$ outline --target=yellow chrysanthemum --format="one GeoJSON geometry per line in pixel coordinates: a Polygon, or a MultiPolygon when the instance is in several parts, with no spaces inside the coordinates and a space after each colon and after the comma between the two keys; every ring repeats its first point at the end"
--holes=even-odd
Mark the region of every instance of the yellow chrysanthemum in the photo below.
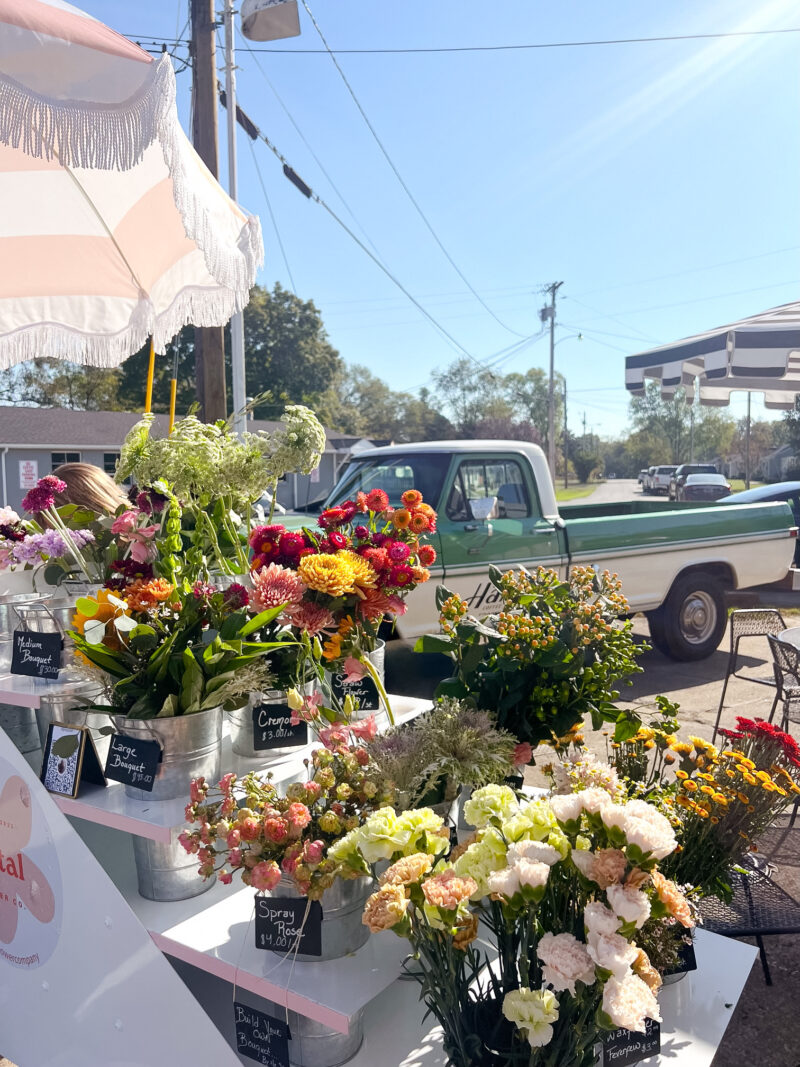
{"type": "Polygon", "coordinates": [[[715,803],[722,806],[728,806],[728,799],[722,794],[717,792],[713,794],[712,798],[715,803]]]}
{"type": "Polygon", "coordinates": [[[755,763],[750,759],[744,756],[739,756],[739,763],[746,768],[751,771],[755,769],[755,763]]]}
{"type": "Polygon", "coordinates": [[[367,588],[375,588],[378,581],[378,575],[368,560],[348,550],[338,553],[338,558],[343,558],[351,566],[353,574],[352,583],[354,587],[367,588]]]}
{"type": "Polygon", "coordinates": [[[697,783],[691,780],[686,780],[683,784],[683,788],[689,792],[693,792],[697,790],[697,783]]]}
{"type": "Polygon", "coordinates": [[[347,557],[349,553],[342,552],[335,554],[323,554],[309,555],[302,558],[298,566],[298,574],[309,588],[336,597],[354,592],[354,570],[347,557]]]}
{"type": "Polygon", "coordinates": [[[685,781],[688,777],[687,772],[679,769],[675,771],[676,777],[680,780],[685,781]]]}
{"type": "Polygon", "coordinates": [[[749,797],[741,792],[737,792],[737,797],[740,802],[745,805],[749,804],[749,797]]]}

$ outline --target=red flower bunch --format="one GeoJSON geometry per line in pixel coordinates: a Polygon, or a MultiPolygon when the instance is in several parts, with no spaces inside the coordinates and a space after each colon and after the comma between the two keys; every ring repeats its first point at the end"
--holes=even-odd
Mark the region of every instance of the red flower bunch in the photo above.
{"type": "Polygon", "coordinates": [[[47,475],[38,480],[37,485],[29,491],[23,499],[22,504],[24,510],[34,514],[40,514],[53,507],[56,497],[67,490],[67,484],[53,475],[47,475]]]}
{"type": "Polygon", "coordinates": [[[758,764],[763,761],[756,758],[763,755],[766,759],[783,760],[792,767],[800,769],[800,748],[794,738],[771,723],[761,719],[752,720],[742,717],[737,717],[735,730],[721,729],[717,731],[728,740],[736,741],[746,754],[758,764]]]}
{"type": "Polygon", "coordinates": [[[378,626],[384,617],[405,613],[404,595],[431,576],[428,569],[436,560],[435,549],[421,539],[436,530],[436,514],[416,489],[404,492],[401,508],[393,509],[383,489],[374,489],[336,506],[325,509],[317,521],[318,530],[290,531],[278,524],[255,527],[251,535],[254,604],[262,608],[283,602],[287,621],[308,635],[328,637],[323,649],[327,661],[340,660],[358,651],[374,649],[378,626]]]}
{"type": "Polygon", "coordinates": [[[190,801],[185,810],[187,821],[197,827],[178,836],[186,852],[198,857],[198,873],[204,880],[215,876],[226,885],[239,873],[243,882],[260,892],[274,889],[282,878],[290,881],[303,894],[315,900],[334,883],[337,865],[326,857],[328,847],[361,824],[366,816],[393,799],[377,778],[377,770],[361,758],[364,751],[342,744],[331,751],[326,748],[313,750],[311,759],[306,761],[311,777],[307,782],[290,784],[282,796],[270,778],[261,778],[253,771],[238,782],[236,774],[226,774],[213,790],[202,777],[191,782],[190,801]]]}

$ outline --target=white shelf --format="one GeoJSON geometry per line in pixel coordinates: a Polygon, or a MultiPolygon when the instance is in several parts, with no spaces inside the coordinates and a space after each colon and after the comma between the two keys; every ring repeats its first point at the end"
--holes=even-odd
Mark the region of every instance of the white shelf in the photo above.
{"type": "Polygon", "coordinates": [[[49,680],[5,673],[0,676],[0,703],[36,709],[40,704],[41,696],[55,691],[66,682],[75,679],[63,679],[49,680]]]}
{"type": "Polygon", "coordinates": [[[298,962],[255,947],[254,920],[254,890],[218,884],[202,895],[186,900],[167,903],[149,901],[139,896],[133,857],[127,838],[106,827],[84,822],[78,829],[157,946],[165,953],[261,997],[345,1033],[354,1014],[396,981],[409,944],[393,936],[372,936],[358,952],[343,959],[316,963],[298,962]]]}
{"type": "MultiPolygon", "coordinates": [[[[188,781],[185,797],[167,801],[141,801],[127,797],[122,783],[110,782],[107,787],[83,786],[79,798],[73,799],[54,795],[54,800],[63,812],[72,817],[96,823],[156,841],[170,843],[171,829],[185,824],[184,809],[189,800],[188,781]]],[[[240,776],[252,771],[271,771],[276,782],[283,783],[305,776],[304,759],[309,758],[312,749],[319,746],[318,742],[297,749],[289,755],[270,761],[267,752],[253,760],[238,756],[231,751],[227,718],[223,727],[224,732],[221,764],[223,773],[234,771],[240,776]]],[[[430,706],[430,700],[390,695],[393,712],[398,723],[414,717],[430,706]]]]}

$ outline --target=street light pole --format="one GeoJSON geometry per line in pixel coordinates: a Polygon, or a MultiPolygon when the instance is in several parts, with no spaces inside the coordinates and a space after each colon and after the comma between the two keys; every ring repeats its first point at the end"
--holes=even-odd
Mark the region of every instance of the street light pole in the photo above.
{"type": "Polygon", "coordinates": [[[555,282],[548,286],[546,290],[550,295],[550,304],[541,309],[539,319],[543,322],[549,319],[550,329],[550,350],[548,396],[548,463],[552,479],[555,480],[556,471],[555,448],[555,393],[554,370],[554,356],[555,340],[554,336],[555,324],[555,309],[556,293],[564,282],[555,282]]]}
{"type": "MultiPolygon", "coordinates": [[[[234,0],[225,0],[224,16],[225,34],[225,75],[228,155],[228,187],[231,198],[237,202],[238,185],[236,133],[236,102],[234,0]]],[[[245,414],[246,398],[246,386],[243,313],[239,311],[232,316],[230,324],[232,372],[233,416],[234,431],[241,434],[246,428],[245,414]]]]}

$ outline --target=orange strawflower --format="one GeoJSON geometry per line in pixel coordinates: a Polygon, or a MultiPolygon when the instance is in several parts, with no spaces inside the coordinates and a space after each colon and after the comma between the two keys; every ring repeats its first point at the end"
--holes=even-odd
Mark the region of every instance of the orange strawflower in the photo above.
{"type": "Polygon", "coordinates": [[[423,501],[423,495],[417,490],[411,489],[403,492],[401,499],[403,504],[408,508],[414,508],[419,506],[423,501]]]}

